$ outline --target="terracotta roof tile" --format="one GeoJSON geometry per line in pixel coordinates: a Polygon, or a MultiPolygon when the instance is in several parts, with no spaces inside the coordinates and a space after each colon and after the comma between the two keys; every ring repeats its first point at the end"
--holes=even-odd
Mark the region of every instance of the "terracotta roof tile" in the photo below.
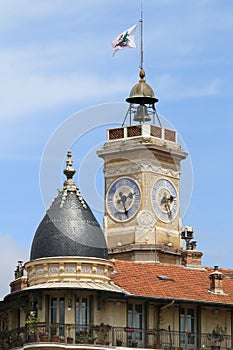
{"type": "MultiPolygon", "coordinates": [[[[156,298],[169,299],[175,299],[204,302],[208,303],[212,302],[214,303],[233,304],[233,278],[227,277],[223,278],[223,287],[224,295],[220,295],[214,294],[209,291],[210,285],[209,274],[213,272],[213,268],[205,267],[202,269],[189,269],[180,265],[176,265],[152,263],[144,263],[119,260],[114,260],[115,268],[116,273],[112,275],[112,280],[119,286],[133,295],[156,298]],[[157,276],[165,276],[169,279],[164,278],[160,278],[157,276]]],[[[233,269],[220,269],[218,270],[224,274],[233,274],[233,269]]]]}

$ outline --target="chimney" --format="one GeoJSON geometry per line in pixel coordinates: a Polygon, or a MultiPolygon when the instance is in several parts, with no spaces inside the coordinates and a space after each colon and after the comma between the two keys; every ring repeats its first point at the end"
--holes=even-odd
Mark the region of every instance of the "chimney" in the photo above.
{"type": "Polygon", "coordinates": [[[214,271],[209,275],[210,283],[210,287],[209,291],[216,294],[224,294],[223,287],[223,281],[224,275],[218,270],[218,266],[214,266],[214,271]]]}
{"type": "Polygon", "coordinates": [[[21,277],[23,277],[24,271],[23,261],[19,260],[21,261],[18,261],[18,263],[16,269],[14,273],[15,279],[17,279],[21,277]]]}
{"type": "Polygon", "coordinates": [[[194,235],[194,234],[193,230],[191,226],[185,226],[181,234],[182,239],[184,239],[186,243],[186,248],[187,249],[182,252],[182,263],[185,267],[192,268],[201,268],[201,260],[203,253],[200,251],[196,251],[197,246],[197,242],[193,241],[194,235]]]}
{"type": "Polygon", "coordinates": [[[10,284],[10,291],[11,293],[25,289],[27,286],[28,288],[27,277],[25,271],[24,264],[23,266],[23,261],[18,261],[18,263],[14,272],[14,275],[15,279],[10,284]]]}

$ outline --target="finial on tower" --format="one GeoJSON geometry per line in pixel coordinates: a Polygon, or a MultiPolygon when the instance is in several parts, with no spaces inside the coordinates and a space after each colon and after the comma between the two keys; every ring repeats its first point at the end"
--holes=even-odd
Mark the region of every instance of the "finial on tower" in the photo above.
{"type": "Polygon", "coordinates": [[[143,68],[141,68],[139,73],[139,77],[141,78],[142,81],[145,77],[145,72],[143,68]]]}
{"type": "Polygon", "coordinates": [[[75,168],[73,166],[72,154],[71,150],[68,150],[67,152],[67,156],[66,167],[63,172],[64,172],[65,176],[66,174],[67,179],[72,179],[72,178],[76,172],[75,168]]]}
{"type": "Polygon", "coordinates": [[[76,192],[76,184],[74,180],[72,179],[74,175],[76,172],[75,168],[73,166],[72,154],[71,150],[68,150],[67,153],[66,167],[63,172],[67,178],[67,179],[64,183],[64,189],[70,190],[71,191],[75,190],[76,192]]]}

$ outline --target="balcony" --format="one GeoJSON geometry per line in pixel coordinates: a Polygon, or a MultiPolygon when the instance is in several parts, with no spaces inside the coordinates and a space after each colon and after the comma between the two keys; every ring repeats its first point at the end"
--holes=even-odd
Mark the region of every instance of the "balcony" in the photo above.
{"type": "Polygon", "coordinates": [[[48,347],[55,349],[72,347],[86,349],[94,349],[98,348],[107,349],[110,347],[139,348],[145,348],[169,350],[195,350],[199,349],[218,350],[226,350],[232,348],[233,337],[227,334],[221,343],[212,344],[207,334],[203,334],[199,335],[194,333],[170,331],[170,329],[157,331],[150,329],[141,329],[125,327],[113,327],[109,325],[100,324],[95,326],[91,325],[87,326],[70,324],[54,324],[36,323],[29,326],[22,327],[9,331],[0,331],[0,349],[5,350],[18,348],[22,349],[26,347],[27,349],[42,348],[44,349],[48,347]]]}

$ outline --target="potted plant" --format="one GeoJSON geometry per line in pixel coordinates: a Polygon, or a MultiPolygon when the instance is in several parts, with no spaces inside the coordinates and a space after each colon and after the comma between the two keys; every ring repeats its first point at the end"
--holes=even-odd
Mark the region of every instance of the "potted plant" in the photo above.
{"type": "Polygon", "coordinates": [[[135,328],[133,327],[126,326],[124,329],[125,332],[134,332],[135,330],[135,328]]]}
{"type": "Polygon", "coordinates": [[[219,350],[220,348],[221,343],[224,341],[226,333],[226,328],[224,328],[218,324],[217,324],[215,328],[213,329],[211,333],[208,333],[207,337],[211,342],[211,350],[219,350]]]}
{"type": "Polygon", "coordinates": [[[40,321],[40,319],[36,317],[34,313],[30,313],[30,314],[27,318],[25,322],[26,327],[28,331],[29,336],[29,340],[35,342],[37,338],[37,323],[41,322],[40,321]]]}
{"type": "Polygon", "coordinates": [[[47,342],[48,340],[48,334],[46,333],[41,333],[39,336],[41,342],[47,342]]]}
{"type": "Polygon", "coordinates": [[[95,338],[90,335],[88,335],[87,340],[88,344],[94,344],[94,341],[97,339],[95,338]]]}
{"type": "Polygon", "coordinates": [[[116,339],[116,345],[118,346],[122,346],[123,342],[121,339],[116,339]]]}
{"type": "Polygon", "coordinates": [[[51,327],[50,332],[51,330],[51,342],[58,342],[59,338],[59,336],[57,334],[57,328],[56,324],[53,324],[51,327]]]}
{"type": "Polygon", "coordinates": [[[60,336],[59,339],[60,343],[65,343],[65,337],[64,336],[60,336]]]}
{"type": "Polygon", "coordinates": [[[41,342],[45,342],[48,341],[48,331],[46,327],[46,324],[45,323],[41,323],[38,325],[39,333],[39,338],[41,342]]]}
{"type": "Polygon", "coordinates": [[[67,342],[68,344],[72,344],[73,342],[73,337],[68,336],[67,338],[67,342]]]}
{"type": "Polygon", "coordinates": [[[82,343],[83,344],[87,343],[87,337],[88,337],[87,333],[80,333],[78,337],[76,339],[77,344],[78,343],[82,343]]]}

